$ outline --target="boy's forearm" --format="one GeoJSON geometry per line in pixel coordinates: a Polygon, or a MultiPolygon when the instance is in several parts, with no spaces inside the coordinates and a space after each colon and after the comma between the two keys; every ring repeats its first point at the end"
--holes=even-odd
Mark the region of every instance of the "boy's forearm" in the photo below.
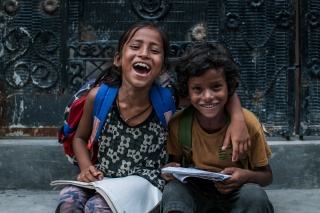
{"type": "Polygon", "coordinates": [[[230,96],[226,104],[226,108],[231,117],[232,120],[236,119],[236,120],[240,121],[244,121],[244,117],[240,100],[237,94],[235,92],[233,96],[232,94],[231,98],[230,96]]]}
{"type": "MultiPolygon", "coordinates": [[[[268,169],[258,169],[254,171],[249,171],[248,174],[247,178],[246,183],[254,183],[258,184],[263,187],[270,185],[272,183],[273,179],[272,171],[268,169]]],[[[271,168],[268,166],[267,166],[267,167],[271,168]]]]}

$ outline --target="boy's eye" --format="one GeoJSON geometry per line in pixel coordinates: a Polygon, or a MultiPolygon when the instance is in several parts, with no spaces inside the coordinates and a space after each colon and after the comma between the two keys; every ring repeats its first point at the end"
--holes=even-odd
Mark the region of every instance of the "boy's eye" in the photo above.
{"type": "Polygon", "coordinates": [[[202,90],[202,88],[200,87],[193,87],[192,90],[196,92],[201,92],[202,90]]]}
{"type": "Polygon", "coordinates": [[[223,86],[219,84],[215,84],[217,85],[213,85],[212,88],[213,90],[217,90],[221,88],[223,86]]]}

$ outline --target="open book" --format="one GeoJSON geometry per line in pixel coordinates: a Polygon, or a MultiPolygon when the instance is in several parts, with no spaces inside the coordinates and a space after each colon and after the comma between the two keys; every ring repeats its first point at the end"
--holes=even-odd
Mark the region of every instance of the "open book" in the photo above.
{"type": "Polygon", "coordinates": [[[153,212],[159,205],[162,196],[162,192],[158,188],[154,186],[147,180],[139,176],[131,175],[131,176],[116,178],[112,178],[104,177],[104,179],[100,181],[90,182],[85,182],[66,180],[60,180],[52,181],[50,185],[55,186],[54,190],[55,189],[60,186],[73,185],[87,188],[94,189],[103,196],[106,201],[110,207],[113,213],[137,212],[142,213],[153,212]]]}
{"type": "Polygon", "coordinates": [[[165,167],[167,168],[162,168],[162,173],[172,173],[172,175],[182,182],[186,182],[185,179],[189,177],[195,177],[205,179],[218,181],[222,181],[231,177],[231,175],[227,175],[219,173],[202,170],[193,168],[175,167],[165,167]]]}

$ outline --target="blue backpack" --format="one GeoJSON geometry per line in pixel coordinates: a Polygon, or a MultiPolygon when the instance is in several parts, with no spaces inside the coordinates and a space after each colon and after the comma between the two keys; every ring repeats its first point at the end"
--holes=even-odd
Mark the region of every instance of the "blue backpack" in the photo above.
{"type": "MultiPolygon", "coordinates": [[[[64,124],[57,133],[58,142],[63,144],[63,150],[70,163],[77,165],[77,163],[72,146],[73,138],[82,115],[85,101],[89,91],[93,88],[94,80],[91,80],[81,87],[75,95],[70,100],[65,110],[64,117],[64,124]]],[[[88,142],[87,148],[92,151],[92,164],[97,162],[98,145],[97,142],[109,110],[115,99],[120,85],[114,86],[109,86],[103,83],[98,90],[94,103],[93,118],[93,128],[91,136],[88,142]]],[[[175,113],[176,109],[172,94],[170,90],[155,84],[151,87],[150,94],[150,99],[158,117],[163,127],[166,128],[170,117],[175,113]]]]}

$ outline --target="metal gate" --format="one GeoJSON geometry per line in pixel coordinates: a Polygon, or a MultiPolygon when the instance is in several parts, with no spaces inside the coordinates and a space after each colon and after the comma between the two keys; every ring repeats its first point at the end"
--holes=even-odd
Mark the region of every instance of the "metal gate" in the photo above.
{"type": "Polygon", "coordinates": [[[320,68],[319,57],[320,1],[298,1],[278,0],[274,1],[254,0],[222,0],[218,1],[208,0],[185,1],[161,0],[102,1],[48,0],[1,0],[0,21],[0,78],[0,136],[54,136],[63,119],[63,110],[69,98],[85,81],[94,77],[111,64],[116,47],[117,40],[122,31],[137,19],[149,19],[156,20],[168,30],[171,38],[170,60],[172,66],[168,71],[174,78],[174,65],[185,48],[190,42],[219,40],[227,44],[231,50],[241,71],[241,83],[237,92],[241,100],[243,106],[254,112],[269,131],[271,136],[288,138],[293,137],[318,136],[320,124],[319,88],[320,68]]]}

